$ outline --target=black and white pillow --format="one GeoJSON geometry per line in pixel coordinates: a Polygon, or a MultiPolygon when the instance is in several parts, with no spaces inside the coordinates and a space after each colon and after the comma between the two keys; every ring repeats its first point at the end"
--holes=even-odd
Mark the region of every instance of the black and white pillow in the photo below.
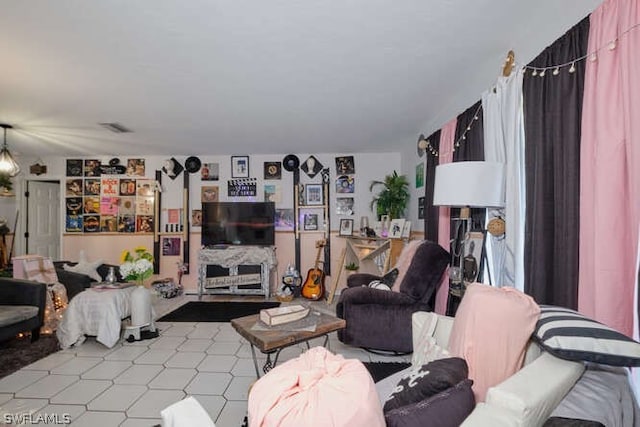
{"type": "Polygon", "coordinates": [[[615,366],[634,367],[640,366],[640,343],[611,328],[570,309],[554,306],[540,305],[541,313],[532,338],[548,352],[562,359],[577,361],[586,361],[615,366]]]}
{"type": "Polygon", "coordinates": [[[369,283],[368,286],[369,287],[377,289],[382,290],[390,291],[394,283],[397,278],[399,273],[397,267],[388,272],[378,280],[374,280],[369,283]]]}
{"type": "Polygon", "coordinates": [[[385,412],[405,406],[420,401],[437,394],[452,387],[461,381],[468,378],[468,366],[464,359],[454,357],[436,360],[412,370],[400,379],[394,391],[389,397],[384,406],[385,412]]]}

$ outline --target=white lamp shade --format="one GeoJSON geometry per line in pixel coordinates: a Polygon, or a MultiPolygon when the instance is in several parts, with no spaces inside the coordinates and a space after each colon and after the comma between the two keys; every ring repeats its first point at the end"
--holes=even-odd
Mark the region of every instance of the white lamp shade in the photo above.
{"type": "Polygon", "coordinates": [[[433,205],[438,206],[481,207],[485,208],[492,207],[505,207],[505,181],[504,176],[505,164],[497,162],[471,161],[465,162],[454,162],[436,166],[433,205]]]}

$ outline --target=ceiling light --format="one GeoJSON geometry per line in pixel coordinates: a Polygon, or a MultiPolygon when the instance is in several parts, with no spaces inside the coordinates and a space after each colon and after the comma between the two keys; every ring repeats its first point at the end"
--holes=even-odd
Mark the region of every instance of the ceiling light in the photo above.
{"type": "Polygon", "coordinates": [[[20,167],[11,154],[8,148],[7,143],[7,129],[12,129],[13,126],[6,124],[0,124],[0,125],[4,130],[4,143],[0,152],[0,174],[4,174],[10,177],[16,176],[20,171],[20,167]]]}

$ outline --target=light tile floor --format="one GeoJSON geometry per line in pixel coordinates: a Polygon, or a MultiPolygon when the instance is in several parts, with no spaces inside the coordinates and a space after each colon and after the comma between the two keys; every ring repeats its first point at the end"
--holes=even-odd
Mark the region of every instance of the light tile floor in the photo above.
{"type": "MultiPolygon", "coordinates": [[[[160,331],[160,338],[130,343],[122,341],[110,349],[90,338],[78,347],[57,352],[26,367],[0,380],[0,426],[10,420],[6,416],[31,413],[34,420],[37,414],[62,417],[67,413],[73,427],[108,427],[112,426],[133,427],[149,427],[161,423],[160,410],[188,396],[194,396],[207,411],[218,427],[240,427],[246,414],[248,388],[256,379],[249,344],[227,323],[161,323],[156,324],[160,331]]],[[[408,357],[389,357],[371,354],[359,348],[342,345],[335,334],[330,334],[329,347],[333,352],[364,361],[407,361],[408,357]]],[[[190,300],[196,300],[196,296],[182,296],[169,300],[157,299],[154,304],[158,318],[190,300]]],[[[298,356],[307,346],[303,344],[285,349],[279,357],[279,363],[298,356]]],[[[329,306],[324,302],[313,302],[314,309],[334,314],[336,306],[329,306]]],[[[206,300],[256,300],[252,297],[230,297],[208,296],[206,300]]],[[[322,339],[311,341],[312,345],[322,345],[322,339]]],[[[260,360],[264,363],[265,357],[261,355],[260,360]]]]}

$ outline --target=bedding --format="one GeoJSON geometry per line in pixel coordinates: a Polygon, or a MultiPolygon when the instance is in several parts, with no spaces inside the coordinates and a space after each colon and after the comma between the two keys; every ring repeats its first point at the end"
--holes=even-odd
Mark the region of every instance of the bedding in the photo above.
{"type": "Polygon", "coordinates": [[[131,294],[135,289],[135,285],[126,288],[112,289],[88,289],[80,293],[71,300],[57,330],[57,336],[62,349],[81,344],[85,339],[85,335],[96,336],[96,340],[110,348],[116,344],[120,337],[122,319],[131,316],[131,294]]]}
{"type": "Polygon", "coordinates": [[[622,368],[595,364],[588,364],[586,369],[582,376],[552,413],[551,417],[570,419],[575,419],[598,422],[608,427],[632,427],[640,425],[640,410],[630,386],[626,370],[622,368]]]}

